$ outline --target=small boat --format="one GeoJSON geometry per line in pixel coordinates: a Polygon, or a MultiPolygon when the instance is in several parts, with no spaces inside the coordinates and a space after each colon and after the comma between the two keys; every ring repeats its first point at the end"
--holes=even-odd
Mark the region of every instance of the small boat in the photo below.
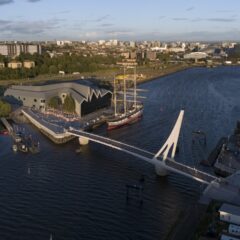
{"type": "Polygon", "coordinates": [[[18,150],[22,152],[27,153],[28,152],[28,148],[25,144],[21,143],[23,144],[20,143],[18,147],[18,150]]]}
{"type": "Polygon", "coordinates": [[[32,142],[32,144],[33,145],[29,146],[29,151],[32,153],[39,153],[40,151],[40,143],[38,142],[32,142]]]}
{"type": "Polygon", "coordinates": [[[18,151],[18,148],[16,144],[13,144],[12,149],[15,153],[16,152],[18,151]]]}
{"type": "Polygon", "coordinates": [[[76,149],[75,152],[78,153],[76,154],[81,153],[81,149],[79,148],[80,149],[76,149]]]}
{"type": "Polygon", "coordinates": [[[0,135],[8,135],[10,133],[5,129],[0,131],[0,135]]]}
{"type": "Polygon", "coordinates": [[[19,136],[17,134],[14,138],[14,140],[16,143],[20,143],[22,140],[23,139],[19,136]]]}

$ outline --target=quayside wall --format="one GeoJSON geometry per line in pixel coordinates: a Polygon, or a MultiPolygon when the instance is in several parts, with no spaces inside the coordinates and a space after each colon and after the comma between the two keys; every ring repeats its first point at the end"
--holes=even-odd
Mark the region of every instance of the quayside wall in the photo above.
{"type": "Polygon", "coordinates": [[[24,110],[22,110],[22,112],[29,121],[36,127],[46,136],[52,141],[57,144],[62,144],[67,142],[76,137],[66,132],[61,133],[57,133],[53,131],[53,130],[49,128],[39,121],[37,120],[24,110]]]}

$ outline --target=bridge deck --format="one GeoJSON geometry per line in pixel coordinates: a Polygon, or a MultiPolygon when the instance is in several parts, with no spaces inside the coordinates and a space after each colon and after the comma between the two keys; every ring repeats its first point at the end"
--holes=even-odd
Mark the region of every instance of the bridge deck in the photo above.
{"type": "Polygon", "coordinates": [[[124,143],[111,139],[101,136],[97,135],[87,132],[79,130],[69,130],[68,132],[74,135],[81,137],[85,137],[95,142],[97,142],[106,145],[126,151],[131,152],[136,154],[150,159],[154,157],[154,154],[150,152],[124,143]]]}
{"type": "MultiPolygon", "coordinates": [[[[149,162],[153,163],[155,154],[154,154],[150,152],[118,141],[101,136],[97,135],[87,132],[73,129],[68,131],[69,133],[79,137],[85,137],[92,141],[117,149],[136,156],[142,158],[143,158],[149,162]]],[[[191,167],[177,162],[170,158],[167,158],[164,163],[168,169],[173,171],[195,179],[202,182],[209,183],[216,179],[216,177],[191,167]]],[[[158,161],[162,161],[163,160],[157,159],[154,160],[158,161]]]]}
{"type": "Polygon", "coordinates": [[[215,180],[217,178],[214,176],[199,170],[186,165],[184,165],[171,159],[167,158],[165,161],[165,164],[169,167],[173,169],[175,169],[184,173],[190,175],[195,178],[198,179],[203,180],[205,182],[209,183],[215,180]]]}

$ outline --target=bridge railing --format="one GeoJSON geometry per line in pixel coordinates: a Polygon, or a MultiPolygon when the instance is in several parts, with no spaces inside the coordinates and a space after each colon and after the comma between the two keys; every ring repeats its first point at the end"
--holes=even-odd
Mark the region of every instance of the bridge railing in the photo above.
{"type": "Polygon", "coordinates": [[[210,182],[216,179],[216,177],[207,173],[203,172],[199,170],[186,165],[184,165],[168,158],[167,158],[165,162],[167,166],[168,166],[172,168],[176,169],[185,173],[191,175],[196,178],[201,179],[206,182],[210,182]]]}
{"type": "MultiPolygon", "coordinates": [[[[118,141],[101,136],[89,133],[84,131],[71,128],[68,132],[77,136],[89,138],[90,140],[94,141],[110,146],[116,147],[130,153],[134,153],[140,156],[142,156],[146,158],[151,159],[154,157],[154,154],[145,150],[123,143],[118,141]]],[[[217,178],[209,174],[193,168],[189,166],[179,163],[168,157],[165,161],[166,166],[188,175],[207,183],[209,183],[216,179],[217,178]]],[[[161,161],[160,158],[159,161],[161,161]]]]}
{"type": "Polygon", "coordinates": [[[139,155],[142,155],[148,158],[153,158],[154,154],[150,152],[139,148],[134,146],[129,145],[125,143],[120,142],[109,138],[93,134],[84,131],[78,130],[71,128],[68,132],[79,136],[80,137],[84,137],[97,141],[105,143],[109,145],[113,145],[116,147],[122,148],[125,150],[127,150],[135,153],[139,155]]]}
{"type": "Polygon", "coordinates": [[[210,182],[216,179],[216,177],[207,173],[201,171],[195,168],[190,167],[174,161],[170,159],[166,159],[166,162],[165,162],[167,166],[174,168],[187,174],[193,175],[192,176],[203,180],[207,182],[210,182]]]}

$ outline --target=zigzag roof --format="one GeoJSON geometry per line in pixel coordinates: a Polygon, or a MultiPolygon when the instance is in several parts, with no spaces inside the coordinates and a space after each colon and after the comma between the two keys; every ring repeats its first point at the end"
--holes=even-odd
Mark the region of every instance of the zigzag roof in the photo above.
{"type": "Polygon", "coordinates": [[[102,97],[108,93],[111,93],[111,91],[101,88],[98,87],[90,84],[86,85],[86,81],[85,84],[76,83],[72,82],[64,82],[66,83],[61,83],[53,84],[38,86],[26,86],[14,85],[7,89],[5,93],[4,94],[5,96],[9,95],[11,96],[15,96],[15,97],[19,95],[22,96],[40,98],[47,99],[53,96],[59,95],[63,93],[71,94],[74,99],[78,102],[81,103],[84,101],[88,101],[92,99],[92,98],[94,94],[97,98],[102,97]]]}

